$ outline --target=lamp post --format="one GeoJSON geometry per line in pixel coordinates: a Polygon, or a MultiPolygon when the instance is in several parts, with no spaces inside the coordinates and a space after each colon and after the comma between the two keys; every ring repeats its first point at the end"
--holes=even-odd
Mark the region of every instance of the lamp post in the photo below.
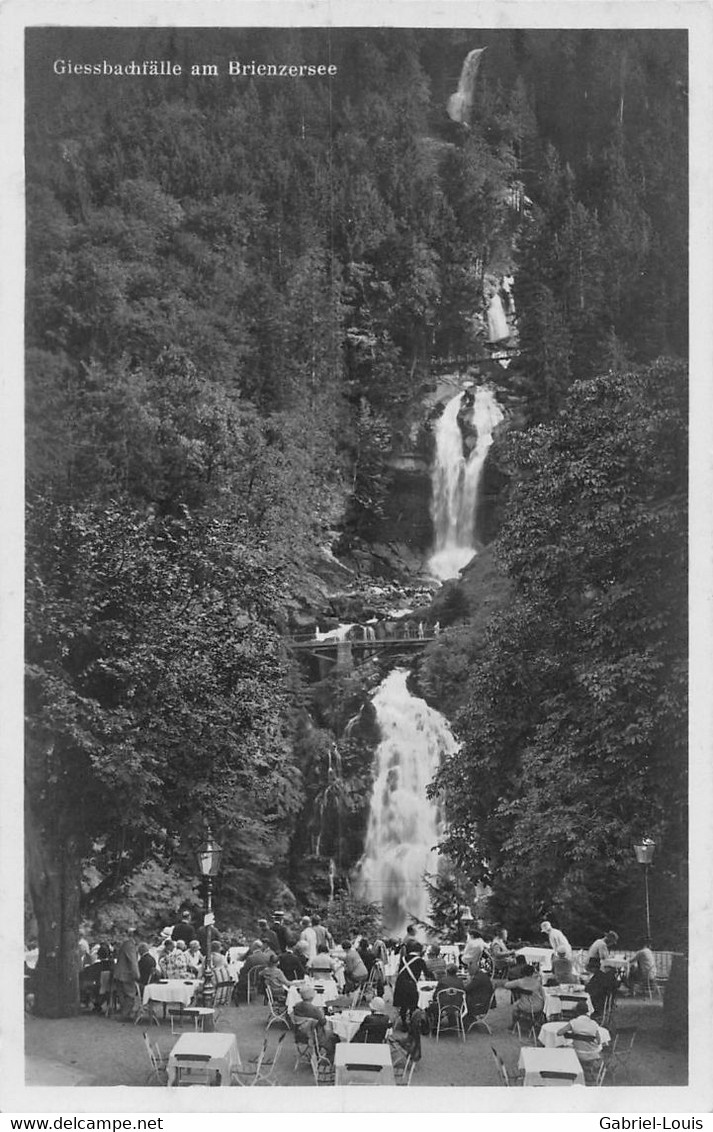
{"type": "Polygon", "coordinates": [[[469,906],[459,907],[459,935],[465,928],[465,933],[466,937],[469,929],[473,922],[474,918],[471,910],[469,906]]]}
{"type": "Polygon", "coordinates": [[[646,923],[646,935],[647,939],[651,939],[650,920],[649,891],[648,882],[648,871],[653,859],[655,847],[655,842],[650,838],[646,837],[635,843],[633,848],[635,853],[637,862],[644,867],[645,893],[646,923]]]}
{"type": "Polygon", "coordinates": [[[204,925],[206,929],[206,953],[204,967],[203,1002],[208,1007],[212,1006],[215,993],[211,947],[212,941],[212,926],[214,922],[214,914],[212,908],[212,888],[213,878],[218,875],[223,851],[221,846],[214,840],[210,826],[206,830],[206,839],[197,849],[196,854],[199,874],[204,878],[204,925]]]}

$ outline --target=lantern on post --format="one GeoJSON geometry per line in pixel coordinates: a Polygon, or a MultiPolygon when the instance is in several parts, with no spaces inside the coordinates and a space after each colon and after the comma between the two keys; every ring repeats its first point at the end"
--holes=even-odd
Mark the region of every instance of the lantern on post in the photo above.
{"type": "Polygon", "coordinates": [[[204,882],[204,926],[206,930],[206,953],[204,967],[203,1002],[208,1007],[212,1006],[215,993],[212,956],[212,926],[214,922],[214,915],[212,907],[212,890],[213,878],[219,874],[223,849],[214,839],[209,825],[206,831],[206,837],[196,851],[198,870],[204,882]]]}
{"type": "Polygon", "coordinates": [[[647,939],[651,939],[650,918],[649,891],[648,882],[648,871],[653,859],[655,847],[655,843],[651,838],[645,837],[634,844],[634,850],[637,862],[644,868],[645,895],[646,925],[646,935],[647,939]]]}

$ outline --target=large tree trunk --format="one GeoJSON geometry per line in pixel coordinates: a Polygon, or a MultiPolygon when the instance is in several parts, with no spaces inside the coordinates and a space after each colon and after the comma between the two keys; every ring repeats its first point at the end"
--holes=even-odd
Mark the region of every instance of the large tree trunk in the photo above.
{"type": "Polygon", "coordinates": [[[34,1013],[46,1017],[64,1017],[76,1014],[79,1010],[78,961],[78,935],[81,865],[76,838],[62,833],[59,815],[53,815],[50,821],[42,821],[28,798],[25,810],[26,853],[28,884],[38,928],[39,956],[35,972],[35,994],[34,1013]]]}

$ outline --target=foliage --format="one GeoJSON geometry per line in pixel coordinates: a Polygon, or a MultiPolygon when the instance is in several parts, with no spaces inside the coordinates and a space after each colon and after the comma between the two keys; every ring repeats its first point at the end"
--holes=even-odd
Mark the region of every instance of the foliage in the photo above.
{"type": "Polygon", "coordinates": [[[340,943],[345,939],[353,940],[358,935],[365,935],[371,942],[380,936],[382,931],[381,906],[377,903],[359,900],[341,890],[322,912],[324,920],[328,923],[336,943],[340,943]]]}
{"type": "Polygon", "coordinates": [[[680,940],[686,836],[686,679],[685,372],[679,364],[661,362],[639,371],[608,375],[575,384],[561,413],[552,424],[510,436],[510,456],[519,473],[510,501],[509,516],[497,545],[501,559],[516,588],[514,602],[494,617],[487,631],[487,649],[477,656],[456,728],[464,743],[439,774],[438,786],[446,791],[451,823],[443,849],[476,879],[487,868],[492,875],[502,915],[527,935],[542,912],[552,913],[578,934],[616,918],[632,932],[637,920],[631,840],[646,833],[658,842],[660,854],[655,920],[680,940]]]}

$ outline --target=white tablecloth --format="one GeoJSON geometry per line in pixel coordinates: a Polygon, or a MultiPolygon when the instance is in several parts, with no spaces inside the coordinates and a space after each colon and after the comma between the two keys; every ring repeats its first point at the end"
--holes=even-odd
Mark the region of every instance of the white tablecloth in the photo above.
{"type": "Polygon", "coordinates": [[[565,1048],[543,1048],[529,1046],[520,1048],[519,1067],[525,1073],[523,1085],[540,1087],[548,1085],[556,1085],[585,1084],[583,1070],[578,1058],[573,1049],[565,1048]],[[540,1075],[542,1070],[571,1073],[576,1074],[575,1082],[543,1079],[540,1075]]]}
{"type": "MultiPolygon", "coordinates": [[[[325,979],[313,984],[315,992],[313,1001],[316,1006],[323,1008],[325,1004],[335,999],[340,995],[335,981],[331,979],[325,979]]],[[[291,1013],[297,1003],[302,1000],[299,992],[302,982],[291,984],[287,992],[286,1001],[288,1013],[291,1013]]]]}
{"type": "Polygon", "coordinates": [[[537,966],[542,971],[547,971],[551,969],[553,954],[552,950],[548,948],[522,947],[517,949],[516,954],[524,956],[528,964],[537,966]]]}
{"type": "Polygon", "coordinates": [[[372,1085],[387,1086],[395,1084],[390,1047],[383,1044],[362,1044],[340,1043],[335,1048],[335,1085],[372,1085]],[[358,1070],[351,1071],[347,1069],[347,1064],[356,1065],[378,1065],[382,1067],[379,1073],[360,1074],[358,1070]]]}
{"type": "MultiPolygon", "coordinates": [[[[586,1002],[588,1015],[593,1014],[593,1007],[591,999],[587,992],[583,988],[567,987],[566,992],[564,987],[543,987],[545,1004],[544,1009],[545,1016],[548,1020],[562,1013],[563,1004],[557,992],[566,993],[569,998],[575,997],[586,1002]]],[[[571,1008],[575,1005],[571,1002],[564,1002],[565,1009],[571,1008]]]]}
{"type": "Polygon", "coordinates": [[[231,1033],[213,1032],[215,1033],[186,1033],[180,1037],[170,1052],[167,1067],[168,1085],[172,1087],[176,1078],[176,1054],[210,1055],[209,1069],[210,1073],[221,1072],[221,1086],[230,1086],[231,1069],[242,1065],[235,1035],[231,1033]]]}
{"type": "Polygon", "coordinates": [[[147,1005],[149,1001],[165,1003],[182,1003],[185,1007],[190,1004],[196,990],[201,985],[199,980],[171,980],[166,983],[151,983],[146,985],[143,994],[143,1004],[147,1005]]]}
{"type": "MultiPolygon", "coordinates": [[[[540,1044],[547,1048],[566,1047],[571,1047],[573,1043],[571,1038],[566,1038],[558,1033],[567,1023],[560,1021],[555,1022],[546,1022],[541,1027],[538,1036],[538,1040],[540,1044]]],[[[605,1028],[600,1026],[599,1031],[602,1045],[608,1045],[611,1039],[609,1031],[605,1028]]]]}
{"type": "Polygon", "coordinates": [[[349,1043],[357,1032],[363,1020],[370,1012],[369,1010],[347,1010],[337,1014],[333,1015],[329,1018],[334,1032],[344,1042],[349,1043]]]}

